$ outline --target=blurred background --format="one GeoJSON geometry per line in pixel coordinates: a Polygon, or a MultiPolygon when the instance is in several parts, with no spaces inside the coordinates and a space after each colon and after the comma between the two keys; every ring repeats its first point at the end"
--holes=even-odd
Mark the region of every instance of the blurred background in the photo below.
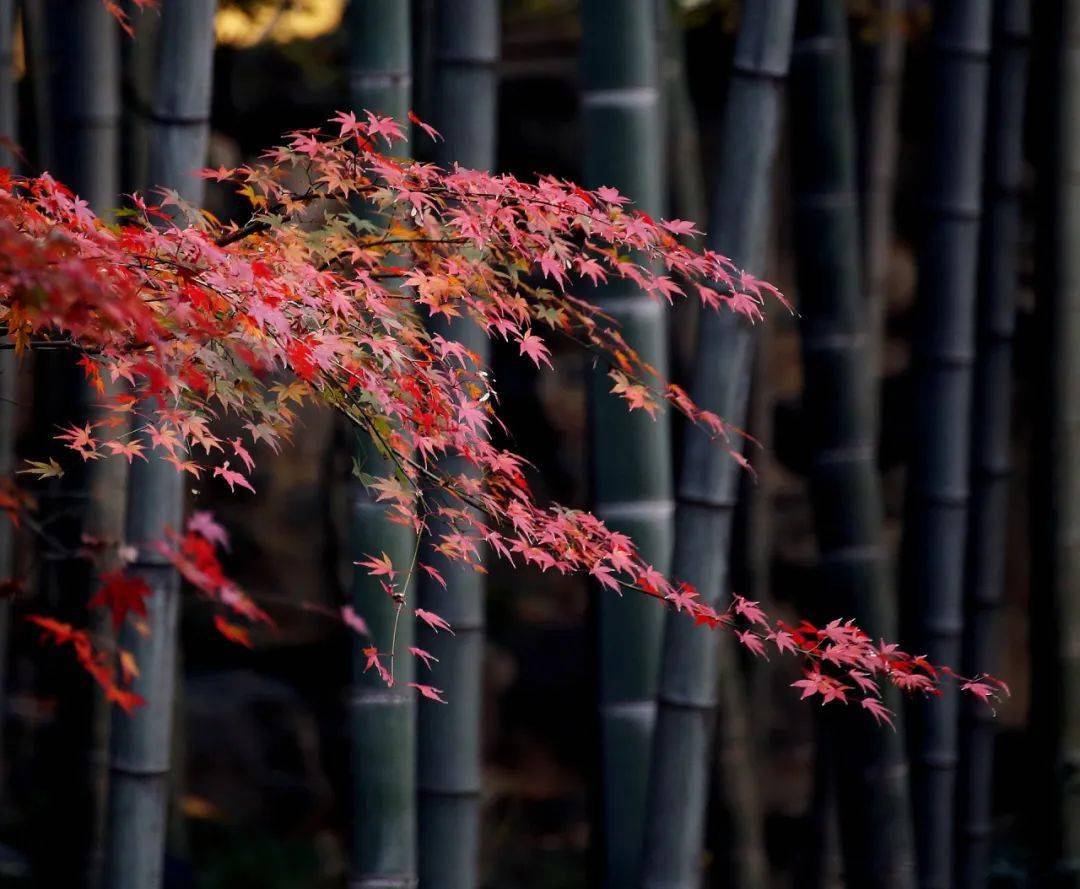
{"type": "MultiPolygon", "coordinates": [[[[1033,35],[1029,4],[1018,0],[655,0],[351,1],[355,6],[404,6],[407,35],[371,32],[378,15],[346,10],[346,0],[221,0],[216,12],[207,166],[244,164],[292,129],[318,126],[340,109],[357,108],[379,62],[404,45],[412,79],[408,107],[449,135],[443,145],[413,139],[419,157],[446,163],[489,144],[494,169],[527,178],[543,173],[621,189],[655,216],[697,220],[707,242],[784,290],[801,315],[771,304],[751,333],[710,326],[688,299],[647,333],[674,381],[711,399],[760,443],[746,448],[754,473],[737,472],[709,496],[731,526],[713,541],[727,587],[792,622],[849,616],[971,674],[989,670],[1013,688],[992,719],[952,697],[907,711],[901,734],[829,720],[788,686],[801,675],[791,659],[757,660],[723,642],[706,650],[722,677],[691,699],[704,736],[686,807],[701,796],[703,850],[695,849],[693,818],[660,846],[618,820],[648,794],[650,715],[627,743],[609,705],[676,694],[657,676],[612,692],[633,662],[662,671],[663,614],[619,630],[589,581],[489,563],[477,710],[454,718],[478,720],[481,772],[475,869],[419,862],[443,876],[422,886],[555,887],[639,885],[622,860],[650,843],[652,886],[1080,886],[1075,833],[1077,762],[1066,732],[1076,717],[1075,652],[1077,573],[1069,466],[1077,459],[1075,329],[1077,232],[1065,226],[1076,180],[1066,107],[1080,92],[1065,64],[1076,3],[1039,0],[1033,35]],[[474,14],[494,17],[495,55],[468,56],[474,14]],[[442,81],[468,62],[479,85],[454,94],[442,81]],[[684,874],[662,882],[659,846],[682,859],[684,874]],[[719,351],[710,365],[734,376],[710,382],[701,357],[710,339],[719,351]]],[[[190,596],[183,608],[164,882],[167,887],[346,886],[357,832],[348,707],[354,639],[335,614],[349,598],[352,555],[346,540],[349,445],[329,410],[302,409],[292,445],[257,453],[253,496],[207,481],[191,488],[188,507],[212,510],[232,535],[226,568],[279,623],[246,650],[209,631],[207,606],[190,596]]],[[[103,210],[146,184],[155,124],[154,71],[174,37],[157,11],[132,12],[133,41],[88,0],[15,2],[10,58],[17,100],[17,137],[29,169],[49,168],[103,210]]],[[[73,733],[63,696],[89,692],[57,653],[40,648],[19,614],[40,609],[39,599],[14,597],[7,648],[0,803],[0,884],[16,886],[93,885],[84,868],[95,808],[93,729],[73,733]]],[[[536,466],[531,480],[542,497],[597,510],[636,497],[695,502],[693,444],[676,418],[659,417],[664,443],[632,455],[635,434],[591,393],[589,356],[560,346],[553,371],[538,372],[497,343],[490,355],[509,443],[536,466]],[[638,485],[602,471],[623,461],[649,480],[638,485]]],[[[63,391],[22,373],[15,422],[20,456],[47,454],[49,421],[65,410],[63,391]]],[[[210,182],[204,205],[222,219],[243,219],[244,205],[210,182]]],[[[472,838],[420,817],[419,856],[436,829],[470,853],[472,838]]],[[[666,738],[678,770],[694,750],[666,738]]],[[[15,552],[15,567],[33,578],[32,553],[15,552]]]]}

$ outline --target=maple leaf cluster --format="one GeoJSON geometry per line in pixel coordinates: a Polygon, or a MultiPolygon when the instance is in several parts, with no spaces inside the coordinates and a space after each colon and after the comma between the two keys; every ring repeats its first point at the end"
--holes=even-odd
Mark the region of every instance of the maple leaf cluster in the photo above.
{"type": "MultiPolygon", "coordinates": [[[[130,462],[154,454],[197,478],[207,471],[230,486],[253,490],[251,446],[261,442],[276,450],[289,437],[297,406],[308,399],[331,405],[363,430],[392,469],[385,476],[364,479],[393,520],[422,533],[436,517],[435,551],[482,571],[483,552],[548,571],[588,573],[611,590],[634,589],[668,602],[709,627],[733,625],[732,611],[721,613],[644,562],[630,538],[608,528],[591,513],[536,502],[525,476],[525,460],[493,442],[497,397],[479,355],[431,330],[430,319],[469,319],[488,335],[513,343],[535,365],[550,364],[550,342],[557,336],[576,343],[610,366],[614,395],[651,414],[667,404],[722,443],[740,433],[664,380],[627,345],[613,319],[576,291],[612,280],[627,280],[659,302],[692,295],[707,309],[738,312],[755,321],[766,298],[785,299],[774,287],[735,267],[726,257],[679,240],[695,232],[690,222],[654,220],[610,187],[588,191],[550,176],[534,182],[456,167],[449,170],[395,156],[404,134],[392,118],[339,113],[326,128],[297,131],[254,164],[202,173],[233,188],[251,204],[245,223],[223,223],[166,191],[156,202],[134,195],[117,223],[108,223],[51,176],[19,177],[0,169],[0,319],[19,353],[42,341],[65,341],[82,352],[81,366],[103,401],[101,419],[60,431],[58,438],[84,461],[119,455],[130,462]],[[223,414],[240,418],[245,436],[227,440],[214,430],[223,414]]],[[[210,518],[197,514],[183,532],[157,543],[196,590],[253,624],[270,620],[222,571],[215,550],[227,540],[210,518]]],[[[111,577],[98,595],[118,622],[142,603],[135,591],[111,577]]],[[[888,670],[872,670],[865,644],[851,639],[832,659],[872,675],[900,676],[899,657],[888,670]]],[[[412,573],[382,557],[359,563],[401,602],[397,576],[412,573]]],[[[215,626],[228,639],[250,645],[247,628],[218,615],[215,626]]],[[[437,629],[450,629],[439,616],[417,610],[415,616],[437,629]]],[[[63,474],[52,460],[27,470],[44,476],[63,474]]],[[[740,641],[761,654],[758,635],[743,627],[740,641]]],[[[392,680],[372,645],[368,665],[392,680]]],[[[342,613],[344,622],[367,633],[361,615],[342,613]]],[[[844,698],[827,683],[818,690],[828,700],[844,698]]],[[[419,693],[438,699],[438,690],[424,685],[419,693]]]]}
{"type": "Polygon", "coordinates": [[[129,714],[146,702],[142,697],[130,689],[131,682],[139,673],[132,654],[116,646],[111,648],[98,646],[89,631],[45,615],[33,614],[26,618],[41,630],[42,641],[63,648],[70,647],[78,662],[103,689],[108,701],[117,705],[129,714]]]}
{"type": "Polygon", "coordinates": [[[706,306],[757,315],[765,295],[783,296],[712,251],[697,251],[677,241],[685,224],[651,220],[612,189],[585,190],[549,177],[530,185],[512,177],[456,168],[450,171],[388,155],[402,135],[391,118],[338,114],[335,132],[303,130],[254,165],[204,174],[232,184],[252,203],[253,217],[243,226],[223,225],[168,194],[156,205],[136,196],[122,224],[108,225],[52,177],[0,178],[0,316],[20,352],[38,338],[65,338],[85,352],[82,365],[110,411],[104,420],[63,430],[58,437],[85,461],[118,454],[130,462],[154,452],[195,477],[208,470],[231,486],[252,489],[250,444],[262,441],[274,447],[289,436],[295,405],[310,397],[331,404],[364,429],[395,468],[392,475],[370,481],[378,500],[388,503],[393,519],[420,529],[435,514],[447,528],[435,548],[451,557],[478,564],[483,549],[548,570],[591,572],[604,583],[670,592],[668,581],[640,559],[632,542],[586,512],[537,505],[530,492],[521,457],[495,445],[488,432],[497,398],[479,358],[460,344],[428,330],[430,317],[468,317],[491,336],[509,340],[538,365],[547,361],[551,336],[574,339],[612,365],[616,394],[651,413],[665,401],[717,436],[729,435],[722,419],[697,407],[680,388],[665,383],[624,341],[614,321],[572,289],[616,277],[630,280],[655,298],[670,301],[690,288],[706,306]],[[219,438],[213,421],[224,412],[241,416],[248,440],[219,438]],[[469,471],[447,476],[440,468],[446,455],[462,458],[469,471]],[[122,394],[105,397],[105,378],[127,384],[122,394]]]}

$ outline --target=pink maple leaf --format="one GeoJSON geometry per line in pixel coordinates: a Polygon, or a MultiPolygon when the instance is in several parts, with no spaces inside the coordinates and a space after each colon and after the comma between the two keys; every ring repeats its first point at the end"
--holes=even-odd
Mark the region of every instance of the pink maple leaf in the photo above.
{"type": "Polygon", "coordinates": [[[550,353],[543,341],[540,337],[528,332],[520,341],[520,354],[525,355],[531,358],[538,368],[543,361],[550,368],[552,365],[549,357],[550,353]]]}
{"type": "Polygon", "coordinates": [[[407,685],[417,690],[425,697],[440,703],[446,704],[448,702],[441,697],[443,690],[424,684],[409,682],[407,685]]]}
{"type": "Polygon", "coordinates": [[[199,535],[215,545],[219,545],[226,550],[230,548],[228,532],[214,519],[212,512],[205,510],[194,511],[186,525],[186,529],[199,535]]]}
{"type": "Polygon", "coordinates": [[[892,713],[878,698],[869,696],[861,699],[860,703],[863,708],[867,710],[879,725],[887,723],[895,732],[895,726],[892,713]]]}
{"type": "Polygon", "coordinates": [[[428,652],[417,647],[409,646],[409,652],[416,657],[424,662],[425,666],[430,670],[432,662],[438,663],[440,660],[428,652]]]}
{"type": "Polygon", "coordinates": [[[349,628],[362,635],[369,636],[370,634],[369,628],[363,618],[355,611],[351,605],[342,606],[340,613],[343,621],[349,628]]]}
{"type": "Polygon", "coordinates": [[[418,607],[415,611],[415,616],[423,621],[437,633],[440,630],[445,630],[454,636],[451,625],[441,617],[434,613],[418,607]]]}

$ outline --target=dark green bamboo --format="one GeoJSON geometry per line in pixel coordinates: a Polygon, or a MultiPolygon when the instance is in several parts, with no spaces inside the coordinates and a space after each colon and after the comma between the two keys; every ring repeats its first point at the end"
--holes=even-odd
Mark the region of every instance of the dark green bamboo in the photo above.
{"type": "MultiPolygon", "coordinates": [[[[861,289],[859,227],[855,161],[855,132],[846,15],[842,0],[801,0],[791,74],[793,161],[794,214],[805,387],[804,403],[810,458],[810,483],[824,594],[821,610],[826,617],[852,617],[874,638],[892,638],[895,633],[895,609],[889,555],[883,541],[883,505],[876,463],[875,385],[869,369],[869,311],[861,289]]],[[[832,746],[846,884],[852,887],[914,887],[915,880],[905,762],[899,734],[880,730],[862,711],[835,708],[824,717],[822,742],[832,746]]],[[[897,708],[897,695],[888,694],[887,701],[897,708]]]]}
{"type": "MultiPolygon", "coordinates": [[[[14,144],[17,137],[17,98],[14,65],[15,0],[1,0],[0,5],[0,136],[14,144]]],[[[16,364],[14,354],[9,348],[0,352],[0,478],[9,478],[14,468],[15,432],[16,364]]],[[[6,713],[7,694],[6,690],[9,624],[9,604],[5,601],[0,604],[0,714],[6,713]]],[[[0,527],[0,579],[12,578],[14,570],[11,523],[5,520],[0,527]]],[[[14,155],[6,146],[0,145],[0,165],[11,167],[14,163],[14,155]]],[[[0,732],[0,762],[4,762],[3,732],[0,732]]],[[[0,786],[0,802],[7,787],[0,786]]]]}
{"type": "Polygon", "coordinates": [[[668,205],[671,217],[699,221],[704,220],[707,212],[699,129],[688,78],[684,29],[676,0],[657,0],[658,34],[661,63],[662,108],[665,148],[664,153],[668,187],[668,205]]]}
{"type": "MultiPolygon", "coordinates": [[[[350,698],[354,808],[351,887],[415,887],[418,883],[416,873],[416,695],[406,684],[414,679],[414,658],[407,652],[414,635],[415,582],[405,587],[401,612],[376,579],[368,576],[364,568],[356,568],[352,588],[353,607],[365,620],[387,668],[391,666],[390,652],[393,648],[394,686],[388,687],[372,670],[364,672],[365,659],[358,642],[354,652],[353,690],[350,698]]],[[[377,503],[358,482],[351,493],[351,538],[349,551],[357,561],[369,554],[388,555],[401,572],[407,571],[415,551],[415,534],[388,521],[385,505],[377,503]]],[[[380,475],[392,470],[370,445],[359,447],[358,459],[366,472],[380,475]]],[[[427,645],[432,639],[422,638],[418,644],[427,645]]]]}
{"type": "Polygon", "coordinates": [[[1,0],[0,5],[0,136],[10,144],[0,144],[0,164],[10,167],[15,163],[15,156],[10,149],[12,144],[16,142],[18,137],[17,128],[18,110],[15,62],[15,0],[1,0]]]}
{"type": "MultiPolygon", "coordinates": [[[[663,154],[667,185],[665,216],[703,223],[706,217],[706,192],[698,123],[689,88],[684,31],[677,0],[655,0],[657,5],[658,39],[661,56],[661,112],[663,119],[663,154]]],[[[668,326],[670,355],[670,376],[675,382],[688,378],[695,346],[699,307],[696,300],[683,300],[676,303],[670,311],[668,326]]]]}
{"type": "MultiPolygon", "coordinates": [[[[636,0],[586,0],[582,6],[583,123],[585,130],[585,181],[588,186],[615,186],[649,214],[663,214],[662,118],[660,114],[659,59],[654,5],[636,0]]],[[[626,599],[598,591],[596,601],[600,748],[601,838],[604,886],[631,886],[639,867],[653,726],[663,611],[646,599],[626,599]]],[[[653,420],[643,412],[629,413],[621,400],[609,395],[610,380],[599,367],[590,374],[590,446],[594,510],[609,526],[630,535],[639,545],[643,558],[664,572],[669,568],[673,531],[670,428],[667,422],[653,420]]],[[[597,302],[618,321],[629,344],[664,374],[668,364],[664,308],[627,282],[609,283],[597,293],[597,302]]]]}
{"type": "Polygon", "coordinates": [[[356,108],[394,117],[403,123],[409,109],[412,92],[409,3],[396,0],[352,0],[348,10],[350,57],[349,83],[351,99],[356,108]]]}
{"type": "MultiPolygon", "coordinates": [[[[39,158],[50,172],[86,200],[94,210],[105,215],[118,201],[117,133],[120,96],[117,65],[118,27],[101,4],[88,0],[47,0],[38,11],[40,66],[34,71],[42,80],[48,137],[38,143],[50,152],[39,158]]],[[[43,746],[51,761],[46,766],[49,825],[59,839],[35,851],[35,874],[42,881],[74,886],[92,885],[100,872],[102,824],[106,778],[107,706],[101,693],[76,666],[45,681],[57,683],[58,713],[43,746]]],[[[99,497],[102,482],[118,477],[122,493],[123,465],[80,465],[76,459],[62,479],[50,484],[40,497],[42,519],[66,551],[47,555],[40,573],[43,592],[63,619],[81,623],[87,620],[86,605],[94,584],[94,570],[78,553],[83,533],[118,538],[123,528],[106,523],[114,497],[99,497]]],[[[87,386],[71,352],[53,351],[35,356],[35,421],[40,437],[38,445],[55,453],[55,428],[71,423],[82,424],[93,417],[96,395],[87,386]]]]}
{"type": "MultiPolygon", "coordinates": [[[[713,856],[710,886],[728,889],[769,886],[769,875],[765,846],[763,806],[758,764],[762,758],[754,752],[762,732],[750,715],[749,699],[753,691],[768,689],[761,674],[752,675],[748,684],[738,662],[738,653],[729,640],[723,640],[718,647],[719,667],[718,700],[716,712],[714,790],[712,818],[713,830],[707,840],[713,856]]],[[[761,701],[755,701],[755,712],[760,714],[761,701]]]]}
{"type": "MultiPolygon", "coordinates": [[[[855,51],[856,95],[863,93],[856,106],[862,109],[859,122],[858,182],[860,197],[862,255],[865,299],[867,306],[867,359],[874,381],[882,375],[889,278],[889,253],[893,230],[893,206],[899,142],[899,115],[904,62],[903,18],[906,0],[879,0],[874,4],[871,39],[861,42],[855,51]]],[[[874,411],[877,426],[880,401],[875,388],[874,411]]]]}
{"type": "MultiPolygon", "coordinates": [[[[353,687],[350,701],[354,790],[351,887],[411,887],[417,885],[416,722],[416,694],[405,685],[414,678],[415,660],[408,652],[414,636],[415,583],[402,591],[406,599],[400,609],[383,591],[379,582],[357,567],[353,582],[353,607],[362,615],[386,660],[394,646],[394,687],[388,687],[371,671],[365,673],[360,644],[355,645],[353,687]]],[[[350,80],[352,106],[405,121],[411,100],[410,35],[409,3],[392,0],[354,0],[349,9],[351,57],[350,80]]],[[[402,573],[412,563],[417,540],[412,530],[388,521],[385,504],[378,504],[358,479],[352,479],[350,492],[351,526],[350,552],[354,561],[385,552],[402,573]]],[[[364,472],[379,476],[394,472],[391,464],[366,440],[358,449],[357,460],[364,472]]],[[[433,640],[427,632],[418,641],[422,648],[433,640]]]]}
{"type": "Polygon", "coordinates": [[[121,146],[121,187],[125,194],[145,188],[148,177],[149,128],[151,124],[151,104],[159,46],[161,17],[155,8],[138,8],[133,0],[126,0],[125,7],[135,36],[121,41],[121,87],[122,109],[121,146]]]}
{"type": "MultiPolygon", "coordinates": [[[[440,659],[429,680],[445,692],[447,706],[420,706],[418,716],[418,802],[419,876],[421,885],[435,889],[470,889],[477,886],[480,836],[482,673],[484,650],[485,582],[482,574],[423,547],[421,556],[443,574],[446,589],[426,574],[418,579],[419,604],[449,620],[456,636],[433,636],[422,646],[440,659]]],[[[499,42],[499,6],[497,0],[441,0],[434,9],[434,47],[431,122],[444,137],[434,148],[435,162],[448,169],[455,162],[475,169],[494,170],[495,162],[499,42]]],[[[470,320],[431,326],[440,333],[463,343],[487,361],[488,337],[470,320]]],[[[446,470],[457,473],[468,471],[461,461],[449,461],[446,470]]],[[[432,540],[442,532],[435,526],[432,540]]]]}
{"type": "Polygon", "coordinates": [[[119,58],[119,31],[114,20],[99,2],[91,0],[44,0],[45,44],[51,118],[50,154],[42,159],[44,165],[71,187],[96,210],[104,213],[116,205],[118,190],[119,58]]]}
{"type": "MultiPolygon", "coordinates": [[[[692,887],[699,884],[710,754],[717,697],[718,634],[703,632],[684,616],[670,612],[665,626],[656,731],[650,771],[642,885],[649,887],[692,887]]],[[[753,271],[761,271],[769,226],[772,172],[779,137],[783,80],[788,70],[795,15],[795,0],[762,0],[744,7],[725,115],[717,189],[710,211],[709,238],[711,245],[753,271]]],[[[688,430],[677,500],[673,575],[695,584],[704,600],[718,605],[727,593],[728,552],[739,470],[729,455],[698,430],[688,430]]],[[[692,393],[697,402],[741,427],[745,417],[752,368],[753,338],[750,327],[731,313],[703,313],[692,393]]]]}
{"type": "MultiPolygon", "coordinates": [[[[982,223],[971,444],[972,506],[968,521],[967,557],[965,573],[965,619],[962,667],[966,675],[997,671],[1001,665],[997,620],[1004,590],[1011,468],[1012,351],[1015,322],[1021,213],[1020,190],[1024,164],[1023,141],[1030,21],[1030,0],[999,0],[995,3],[984,186],[985,215],[982,223]]],[[[972,697],[962,701],[958,806],[957,878],[962,889],[985,887],[990,853],[995,725],[993,710],[972,697]]]]}
{"type": "MultiPolygon", "coordinates": [[[[906,498],[903,593],[915,630],[911,644],[937,663],[953,665],[960,663],[965,540],[969,496],[970,430],[978,256],[992,4],[984,0],[942,0],[934,6],[932,78],[930,84],[930,150],[924,166],[926,209],[917,297],[912,366],[914,413],[906,498]]],[[[954,797],[957,756],[958,701],[956,689],[948,686],[939,698],[911,702],[912,789],[920,885],[925,889],[946,889],[953,878],[954,797]]]]}
{"type": "MultiPolygon", "coordinates": [[[[131,717],[115,712],[110,743],[110,781],[104,886],[110,889],[156,889],[162,884],[177,663],[177,638],[180,590],[178,573],[152,545],[165,538],[166,528],[183,526],[184,486],[182,476],[165,460],[152,453],[147,461],[135,461],[130,471],[126,523],[126,540],[138,550],[131,571],[146,581],[153,593],[148,602],[150,635],[144,636],[125,626],[119,644],[133,652],[141,670],[133,689],[148,701],[131,717]]],[[[164,0],[161,5],[161,41],[151,105],[152,121],[149,129],[148,180],[155,187],[175,189],[185,201],[199,206],[203,197],[203,181],[193,173],[205,165],[209,130],[216,0],[164,0]]],[[[148,438],[144,443],[149,455],[151,448],[148,438]]]]}
{"type": "Polygon", "coordinates": [[[28,136],[26,149],[33,164],[39,168],[46,168],[52,155],[51,142],[51,114],[49,106],[48,57],[45,36],[44,8],[46,0],[19,0],[19,9],[21,13],[26,77],[29,83],[28,93],[31,107],[32,131],[28,136]]]}
{"type": "Polygon", "coordinates": [[[1033,109],[1041,112],[1039,190],[1037,339],[1040,373],[1035,398],[1037,424],[1033,446],[1032,702],[1036,804],[1032,812],[1032,840],[1037,854],[1033,885],[1074,889],[1080,885],[1080,695],[1080,463],[1080,3],[1075,0],[1038,0],[1032,7],[1041,73],[1033,109]]]}
{"type": "Polygon", "coordinates": [[[813,770],[813,789],[808,816],[809,826],[800,843],[799,859],[792,885],[794,889],[841,889],[844,885],[840,846],[836,793],[836,765],[832,745],[819,743],[815,751],[813,770]]]}

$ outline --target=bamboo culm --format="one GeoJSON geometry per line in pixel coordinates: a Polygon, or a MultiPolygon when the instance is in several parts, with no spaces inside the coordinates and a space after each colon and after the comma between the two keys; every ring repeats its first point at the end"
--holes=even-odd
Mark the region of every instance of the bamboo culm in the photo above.
{"type": "MultiPolygon", "coordinates": [[[[1004,590],[1011,469],[1012,358],[1015,323],[1021,212],[1020,191],[1024,165],[1023,138],[1030,28],[1030,0],[996,0],[989,94],[984,193],[985,204],[981,235],[971,445],[972,506],[969,517],[965,577],[965,612],[962,663],[965,676],[1000,670],[997,620],[1004,590]]],[[[995,726],[991,709],[962,701],[958,806],[957,878],[960,889],[977,889],[986,885],[990,852],[995,726]]]]}
{"type": "MultiPolygon", "coordinates": [[[[165,537],[166,528],[183,526],[184,484],[181,475],[165,460],[153,455],[130,468],[125,537],[138,553],[129,569],[150,586],[147,622],[152,632],[145,636],[126,626],[121,632],[120,645],[133,652],[141,671],[132,688],[148,702],[133,715],[114,714],[110,744],[110,778],[105,876],[106,889],[157,889],[162,883],[177,664],[177,636],[181,588],[177,572],[152,545],[165,537]]],[[[203,181],[193,174],[206,163],[211,95],[216,0],[162,0],[161,42],[151,103],[154,122],[149,127],[148,185],[176,190],[183,199],[196,206],[203,200],[203,181]]],[[[144,442],[148,455],[151,451],[149,439],[144,442]]]]}
{"type": "Polygon", "coordinates": [[[1080,3],[1075,0],[1041,0],[1031,5],[1038,50],[1032,56],[1041,63],[1033,108],[1045,114],[1039,153],[1039,230],[1036,237],[1038,286],[1037,313],[1039,375],[1035,398],[1037,424],[1033,441],[1033,569],[1031,590],[1033,763],[1037,769],[1031,817],[1038,830],[1031,837],[1037,854],[1033,885],[1064,888],[1080,886],[1080,779],[1080,650],[1080,596],[1076,595],[1080,578],[1080,114],[1080,3]]]}
{"type": "MultiPolygon", "coordinates": [[[[793,153],[794,220],[805,387],[804,403],[810,449],[810,486],[826,601],[821,604],[822,619],[850,616],[875,639],[894,636],[895,610],[890,561],[883,540],[883,504],[876,464],[875,389],[868,373],[869,311],[861,289],[855,159],[855,133],[845,6],[841,0],[802,0],[791,71],[792,138],[800,150],[793,153]]],[[[850,887],[914,887],[915,880],[905,759],[899,734],[882,730],[853,709],[822,714],[820,742],[832,747],[845,881],[850,887]]],[[[894,692],[885,699],[898,710],[899,697],[894,692]]]]}
{"type": "MultiPolygon", "coordinates": [[[[933,137],[926,163],[926,222],[920,262],[912,356],[913,432],[906,491],[902,587],[903,600],[912,628],[912,644],[936,663],[960,663],[965,545],[969,499],[970,431],[978,255],[992,5],[984,0],[943,0],[934,6],[930,129],[933,137]]],[[[945,688],[942,696],[931,701],[912,701],[908,709],[913,801],[919,880],[922,889],[948,889],[953,878],[954,798],[957,757],[958,700],[955,688],[945,688]]]]}
{"type": "MultiPolygon", "coordinates": [[[[698,123],[689,86],[684,32],[677,0],[655,0],[657,5],[658,41],[661,57],[661,113],[663,117],[663,152],[667,186],[666,217],[702,221],[706,218],[706,192],[698,123]]],[[[675,381],[686,379],[693,361],[699,308],[693,300],[682,300],[671,307],[668,325],[670,357],[670,378],[675,381]]]]}
{"type": "MultiPolygon", "coordinates": [[[[443,690],[447,706],[418,706],[418,772],[419,883],[432,889],[471,889],[479,884],[482,688],[482,670],[484,651],[485,583],[483,573],[434,553],[425,540],[422,557],[442,574],[446,589],[425,573],[417,581],[419,605],[446,618],[454,628],[455,636],[431,635],[423,647],[439,659],[428,681],[443,690]]],[[[442,0],[434,8],[433,102],[429,119],[444,138],[434,146],[435,162],[448,169],[454,163],[484,171],[495,169],[499,39],[499,8],[497,0],[442,0]]],[[[487,362],[488,338],[471,320],[458,319],[448,324],[431,323],[443,335],[461,342],[487,362]]],[[[453,473],[468,472],[468,467],[457,461],[444,468],[453,473]]],[[[436,541],[444,530],[434,521],[429,541],[436,541]]]]}
{"type": "MultiPolygon", "coordinates": [[[[582,7],[583,121],[585,133],[585,181],[588,187],[614,186],[649,214],[663,214],[662,145],[658,47],[654,5],[633,0],[586,0],[582,7]]],[[[648,772],[655,715],[655,700],[663,611],[644,599],[630,601],[597,590],[596,608],[600,765],[599,777],[601,848],[604,886],[632,886],[640,865],[648,772]]],[[[630,413],[611,396],[606,367],[589,373],[589,414],[592,497],[596,514],[611,527],[628,534],[638,543],[643,557],[664,572],[670,565],[673,530],[670,427],[666,422],[655,422],[641,412],[630,413]]],[[[598,304],[618,321],[628,342],[644,359],[666,373],[668,357],[665,315],[660,305],[626,283],[610,283],[596,293],[598,304]]]]}
{"type": "MultiPolygon", "coordinates": [[[[388,521],[385,505],[378,503],[359,479],[352,478],[349,493],[350,554],[352,562],[385,552],[409,582],[399,591],[404,600],[395,603],[363,568],[354,568],[351,604],[366,622],[388,668],[391,657],[395,683],[390,688],[372,671],[365,672],[361,640],[353,644],[353,689],[350,696],[351,756],[353,780],[353,822],[350,887],[413,887],[417,885],[416,728],[416,695],[406,684],[414,679],[415,663],[407,649],[414,644],[415,572],[410,571],[418,541],[410,528],[388,521]]],[[[350,87],[353,108],[391,116],[404,124],[412,95],[409,3],[396,0],[357,0],[349,5],[350,87]]],[[[366,437],[357,447],[356,460],[362,471],[374,475],[391,474],[394,468],[366,437]]],[[[418,642],[424,648],[433,640],[427,636],[418,642]]]]}
{"type": "MultiPolygon", "coordinates": [[[[856,109],[862,112],[857,123],[858,137],[858,184],[860,201],[863,286],[867,308],[867,361],[876,386],[884,372],[883,361],[890,263],[889,254],[893,231],[892,219],[899,144],[899,116],[904,63],[903,21],[905,0],[882,0],[874,5],[873,40],[861,42],[855,52],[855,73],[856,109]]],[[[880,398],[876,393],[873,402],[875,427],[879,426],[880,398]]]]}
{"type": "MultiPolygon", "coordinates": [[[[17,143],[17,98],[14,48],[15,0],[0,0],[0,136],[10,144],[17,143]]],[[[16,427],[16,361],[12,350],[4,350],[0,357],[0,476],[9,477],[14,468],[16,427]]],[[[9,644],[10,605],[5,601],[0,604],[0,713],[7,713],[7,675],[9,644]]],[[[14,566],[11,523],[6,521],[0,529],[0,577],[8,578],[14,575],[14,566]]],[[[12,153],[5,148],[0,148],[0,164],[11,166],[15,162],[12,153]]],[[[2,734],[0,734],[0,762],[6,762],[2,734]]],[[[4,801],[5,787],[0,787],[0,804],[4,801]]]]}
{"type": "MultiPolygon", "coordinates": [[[[37,45],[41,52],[33,74],[39,80],[47,137],[39,140],[42,164],[89,203],[95,211],[106,215],[118,200],[117,140],[119,108],[118,27],[101,5],[90,0],[47,0],[36,11],[37,45]]],[[[107,767],[108,706],[101,692],[74,666],[60,674],[56,721],[41,746],[48,758],[44,783],[54,804],[46,809],[53,841],[35,853],[34,874],[43,881],[75,886],[94,886],[100,874],[107,767]]],[[[109,463],[70,466],[64,478],[49,484],[39,499],[42,516],[65,551],[47,554],[40,575],[43,593],[64,619],[87,623],[86,604],[96,582],[92,567],[77,555],[83,533],[118,539],[124,530],[113,516],[112,503],[121,498],[126,467],[118,460],[109,463]],[[118,492],[104,495],[103,485],[114,482],[118,492]]],[[[40,447],[55,451],[54,429],[70,423],[81,424],[93,419],[92,394],[70,350],[35,355],[34,421],[40,447]]],[[[96,631],[104,627],[99,615],[90,615],[89,623],[96,631]]]]}
{"type": "MultiPolygon", "coordinates": [[[[700,880],[706,797],[718,684],[717,634],[698,632],[683,615],[667,616],[663,643],[656,729],[649,779],[642,880],[644,887],[695,887],[700,880]]],[[[795,0],[763,0],[745,7],[736,46],[734,67],[724,118],[724,141],[709,223],[709,244],[748,269],[760,268],[763,261],[771,208],[770,182],[779,138],[783,80],[788,71],[796,8],[795,0]]],[[[698,430],[688,430],[676,507],[673,574],[695,584],[703,600],[718,605],[726,591],[731,522],[738,485],[738,467],[726,452],[698,430]]],[[[750,327],[731,313],[702,313],[692,394],[698,403],[738,426],[743,424],[748,400],[753,354],[753,337],[750,327]]]]}

